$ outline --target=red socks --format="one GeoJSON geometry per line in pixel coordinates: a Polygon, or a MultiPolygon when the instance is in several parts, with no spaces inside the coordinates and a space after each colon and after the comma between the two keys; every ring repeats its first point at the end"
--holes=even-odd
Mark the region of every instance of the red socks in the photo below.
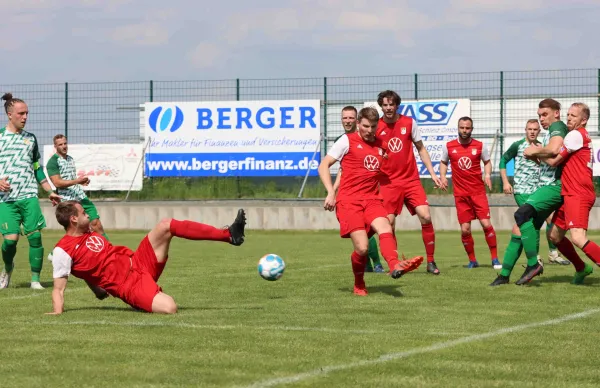
{"type": "Polygon", "coordinates": [[[170,231],[174,236],[190,240],[208,240],[215,241],[230,242],[230,233],[228,229],[219,229],[209,225],[186,220],[182,221],[172,219],[170,225],[170,231]]]}
{"type": "Polygon", "coordinates": [[[365,288],[364,276],[365,268],[368,258],[368,256],[361,256],[355,251],[353,251],[351,257],[352,269],[354,274],[355,280],[355,287],[361,288],[365,288]]]}
{"type": "Polygon", "coordinates": [[[497,240],[495,231],[493,227],[494,226],[491,226],[487,228],[483,228],[483,229],[485,236],[486,241],[490,250],[492,260],[498,258],[497,251],[497,240]]]}
{"type": "Polygon", "coordinates": [[[582,271],[586,268],[584,263],[576,251],[572,243],[569,239],[565,237],[557,244],[555,244],[560,253],[568,260],[573,264],[577,272],[582,271]]]}
{"type": "Polygon", "coordinates": [[[430,222],[429,224],[422,224],[422,237],[425,248],[428,263],[434,261],[435,241],[435,234],[433,226],[430,222]]]}
{"type": "Polygon", "coordinates": [[[461,239],[465,250],[468,255],[469,261],[476,261],[476,259],[474,249],[474,242],[473,238],[471,234],[467,234],[469,235],[461,235],[461,239]]]}
{"type": "Polygon", "coordinates": [[[398,258],[397,245],[395,237],[392,233],[384,233],[379,236],[380,247],[382,255],[386,261],[390,270],[393,271],[396,265],[399,263],[398,258]]]}
{"type": "Polygon", "coordinates": [[[600,246],[599,246],[594,242],[590,240],[588,240],[584,245],[582,250],[592,261],[598,265],[600,265],[600,246]]]}

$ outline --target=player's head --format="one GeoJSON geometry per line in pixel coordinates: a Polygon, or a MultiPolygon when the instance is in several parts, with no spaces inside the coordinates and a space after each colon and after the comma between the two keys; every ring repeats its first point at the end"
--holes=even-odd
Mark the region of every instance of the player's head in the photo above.
{"type": "Polygon", "coordinates": [[[461,117],[458,121],[458,132],[460,139],[465,140],[471,139],[471,135],[473,130],[473,120],[469,117],[467,116],[463,116],[465,117],[461,117]]]}
{"type": "Polygon", "coordinates": [[[377,104],[381,107],[383,112],[383,116],[387,119],[392,119],[396,116],[398,108],[401,103],[401,99],[399,95],[395,92],[391,90],[386,90],[378,94],[377,104]]]}
{"type": "Polygon", "coordinates": [[[526,131],[526,137],[529,142],[535,141],[537,138],[541,130],[541,128],[537,119],[529,119],[526,124],[525,133],[526,131]]]}
{"type": "Polygon", "coordinates": [[[538,112],[539,120],[541,124],[544,129],[548,129],[551,124],[560,120],[560,115],[561,105],[558,101],[548,98],[541,101],[538,106],[538,112]]]}
{"type": "Polygon", "coordinates": [[[2,96],[2,100],[4,100],[4,107],[10,123],[13,126],[18,130],[24,129],[27,119],[28,113],[28,108],[25,102],[21,99],[13,98],[13,95],[10,93],[6,93],[2,96]]]}
{"type": "Polygon", "coordinates": [[[64,157],[68,152],[68,145],[66,136],[62,134],[56,134],[53,139],[53,143],[57,153],[62,156],[64,157]]]}
{"type": "Polygon", "coordinates": [[[585,128],[589,119],[590,115],[590,110],[589,106],[584,103],[576,102],[571,105],[568,111],[567,116],[567,124],[568,130],[572,130],[577,129],[582,127],[585,128]]]}
{"type": "Polygon", "coordinates": [[[342,124],[346,133],[350,133],[355,131],[357,127],[357,109],[352,106],[347,106],[342,109],[341,116],[342,124]]]}
{"type": "Polygon", "coordinates": [[[78,201],[65,201],[58,204],[55,213],[57,221],[66,231],[72,230],[74,231],[85,232],[89,231],[90,225],[89,216],[78,201]]]}
{"type": "Polygon", "coordinates": [[[371,107],[365,107],[360,110],[358,116],[358,127],[360,136],[367,142],[372,142],[375,140],[375,136],[377,129],[379,118],[379,114],[375,108],[371,107]]]}

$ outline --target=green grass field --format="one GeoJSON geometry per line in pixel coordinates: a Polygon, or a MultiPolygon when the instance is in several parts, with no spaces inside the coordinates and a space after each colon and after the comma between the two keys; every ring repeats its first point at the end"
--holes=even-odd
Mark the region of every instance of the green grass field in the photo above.
{"type": "MultiPolygon", "coordinates": [[[[527,286],[488,287],[496,276],[481,232],[474,233],[480,268],[469,270],[458,232],[437,234],[437,262],[443,274],[436,277],[426,274],[424,267],[396,281],[383,274],[366,274],[369,297],[357,297],[352,294],[353,278],[349,261],[350,241],[340,239],[336,232],[268,232],[248,231],[245,245],[238,247],[217,243],[176,240],[172,243],[170,259],[160,283],[164,291],[174,296],[181,310],[175,316],[162,316],[136,312],[115,298],[97,301],[81,280],[71,279],[65,295],[66,311],[61,317],[43,315],[51,310],[50,287],[44,291],[30,291],[26,240],[21,240],[11,287],[0,292],[3,343],[0,347],[0,387],[108,387],[113,386],[166,387],[185,386],[270,387],[597,387],[600,371],[596,369],[600,312],[600,269],[587,279],[586,286],[569,285],[574,268],[546,265],[546,272],[527,286]],[[288,266],[281,281],[265,282],[256,272],[257,259],[265,253],[278,253],[288,266]]],[[[424,254],[420,233],[399,233],[399,250],[409,255],[424,254]]],[[[115,231],[109,234],[114,243],[136,247],[144,233],[115,231]]],[[[45,259],[42,283],[51,285],[51,263],[45,259]]],[[[60,234],[48,232],[43,236],[48,251],[60,234]]],[[[510,280],[514,283],[523,271],[523,257],[510,280]]],[[[500,255],[509,236],[499,233],[500,255]]],[[[544,258],[548,247],[542,242],[544,258]]]]}

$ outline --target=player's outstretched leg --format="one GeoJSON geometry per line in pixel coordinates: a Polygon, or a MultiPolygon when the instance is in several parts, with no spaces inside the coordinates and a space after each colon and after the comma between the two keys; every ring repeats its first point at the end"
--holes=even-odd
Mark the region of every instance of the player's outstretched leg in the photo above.
{"type": "Polygon", "coordinates": [[[227,242],[233,245],[238,246],[243,244],[245,236],[246,217],[244,209],[239,209],[236,217],[233,223],[229,226],[223,229],[219,229],[213,226],[192,221],[186,220],[181,221],[173,219],[170,222],[170,234],[175,237],[178,237],[190,240],[206,240],[227,242]]]}
{"type": "Polygon", "coordinates": [[[371,226],[379,236],[380,243],[382,254],[390,269],[390,275],[393,279],[397,279],[405,274],[414,270],[420,266],[424,259],[421,255],[407,260],[398,261],[397,242],[393,235],[391,226],[388,219],[383,217],[378,217],[371,224],[371,226]]]}

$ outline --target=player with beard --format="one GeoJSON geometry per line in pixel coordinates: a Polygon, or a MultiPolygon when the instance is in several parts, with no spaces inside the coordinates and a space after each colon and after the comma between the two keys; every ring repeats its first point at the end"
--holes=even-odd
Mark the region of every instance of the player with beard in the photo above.
{"type": "Polygon", "coordinates": [[[457,216],[461,229],[462,242],[469,259],[468,269],[479,267],[474,250],[474,242],[471,232],[471,221],[475,219],[479,220],[484,232],[485,238],[489,248],[494,269],[501,269],[502,266],[497,257],[497,241],[495,231],[490,220],[490,213],[485,184],[491,191],[491,164],[489,152],[482,142],[472,138],[473,122],[471,118],[466,116],[459,119],[458,124],[458,138],[444,145],[440,168],[440,174],[442,185],[442,189],[446,190],[448,186],[446,175],[449,163],[452,169],[452,178],[457,216]],[[483,161],[485,174],[482,181],[481,161],[483,161]]]}

